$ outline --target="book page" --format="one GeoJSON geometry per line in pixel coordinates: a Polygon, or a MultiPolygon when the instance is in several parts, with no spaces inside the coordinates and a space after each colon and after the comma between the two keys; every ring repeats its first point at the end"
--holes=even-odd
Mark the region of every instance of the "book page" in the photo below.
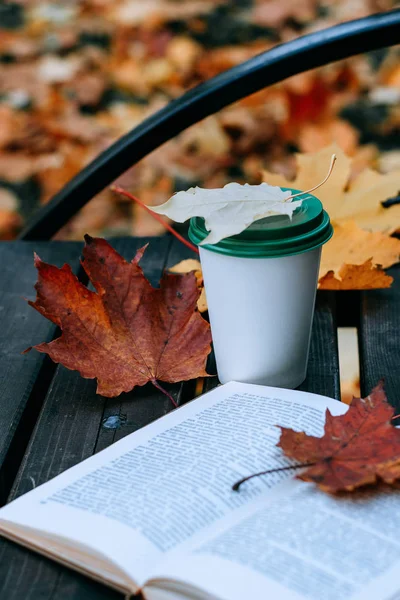
{"type": "Polygon", "coordinates": [[[107,556],[142,584],[157,562],[169,551],[176,549],[202,531],[208,530],[228,515],[250,504],[280,482],[294,474],[291,470],[272,474],[256,481],[242,493],[234,493],[230,487],[238,479],[255,471],[287,465],[288,461],[275,446],[279,436],[277,424],[289,425],[319,436],[322,432],[326,404],[337,414],[348,408],[335,401],[311,394],[244,384],[232,383],[222,386],[124,439],[0,510],[0,519],[7,519],[90,545],[107,556]]]}
{"type": "MultiPolygon", "coordinates": [[[[267,597],[292,600],[304,598],[315,600],[394,600],[399,593],[400,541],[398,534],[400,526],[400,491],[384,486],[376,490],[365,490],[340,496],[331,496],[320,491],[312,484],[288,481],[263,501],[259,500],[253,507],[253,514],[242,516],[236,522],[200,544],[180,563],[168,559],[159,572],[159,579],[151,582],[154,587],[172,579],[189,583],[196,589],[203,589],[212,597],[230,600],[241,600],[245,597],[263,600],[267,597]]],[[[152,598],[150,585],[148,599],[152,598]]]]}

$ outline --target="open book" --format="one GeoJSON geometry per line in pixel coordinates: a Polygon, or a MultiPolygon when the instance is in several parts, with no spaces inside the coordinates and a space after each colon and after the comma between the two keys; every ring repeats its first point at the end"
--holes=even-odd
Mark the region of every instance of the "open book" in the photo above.
{"type": "Polygon", "coordinates": [[[134,433],[9,504],[0,510],[0,530],[3,535],[119,590],[128,597],[139,591],[149,600],[206,599],[237,600],[245,598],[290,600],[395,599],[400,589],[398,578],[400,566],[400,491],[365,492],[338,497],[328,496],[312,485],[294,479],[292,470],[272,473],[245,483],[238,493],[231,490],[232,484],[242,477],[257,471],[290,464],[275,445],[279,436],[278,423],[321,436],[326,406],[335,414],[341,414],[348,408],[337,401],[313,394],[232,382],[216,389],[134,433]]]}

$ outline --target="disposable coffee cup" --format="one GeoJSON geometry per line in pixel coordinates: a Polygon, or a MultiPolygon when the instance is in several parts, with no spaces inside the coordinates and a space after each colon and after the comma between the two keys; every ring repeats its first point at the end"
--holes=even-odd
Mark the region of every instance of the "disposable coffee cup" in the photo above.
{"type": "MultiPolygon", "coordinates": [[[[302,204],[293,214],[291,219],[286,215],[273,216],[255,222],[240,234],[226,238],[213,245],[200,245],[208,234],[203,218],[196,217],[191,219],[189,233],[190,240],[199,246],[200,255],[219,380],[223,383],[236,381],[294,389],[305,381],[317,284],[322,245],[331,238],[333,231],[328,214],[324,211],[321,202],[313,195],[306,193],[295,200],[303,199],[302,204]]],[[[294,195],[299,190],[291,190],[294,195]]]]}

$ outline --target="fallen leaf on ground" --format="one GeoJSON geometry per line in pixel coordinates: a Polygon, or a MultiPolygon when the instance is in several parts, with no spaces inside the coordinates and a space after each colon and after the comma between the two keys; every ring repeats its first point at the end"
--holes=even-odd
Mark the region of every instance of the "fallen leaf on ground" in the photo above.
{"type": "Polygon", "coordinates": [[[20,229],[22,222],[21,216],[17,213],[0,207],[0,240],[8,240],[13,239],[16,232],[20,229]]]}
{"type": "Polygon", "coordinates": [[[147,247],[140,248],[129,264],[103,239],[85,236],[86,244],[83,251],[82,265],[97,292],[91,291],[78,281],[67,264],[60,269],[35,258],[35,265],[38,270],[37,299],[29,304],[44,316],[60,327],[62,335],[54,341],[37,345],[34,349],[49,355],[52,360],[80,373],[85,378],[97,378],[97,393],[109,397],[113,397],[149,382],[161,389],[158,380],[172,383],[207,376],[205,369],[206,358],[210,351],[211,336],[209,324],[203,319],[196,309],[199,293],[194,275],[190,273],[183,275],[165,273],[160,282],[160,288],[153,288],[145,277],[139,263],[147,247]]]}
{"type": "Polygon", "coordinates": [[[126,26],[139,25],[147,20],[147,26],[153,22],[155,27],[169,20],[178,21],[176,20],[192,17],[206,13],[212,10],[214,3],[195,0],[186,1],[185,3],[173,3],[163,0],[146,0],[146,2],[139,3],[135,0],[126,0],[110,11],[110,18],[117,23],[122,23],[126,26]]]}
{"type": "Polygon", "coordinates": [[[360,172],[353,181],[350,181],[352,161],[335,143],[315,153],[305,154],[297,154],[296,158],[297,166],[297,175],[293,181],[289,181],[281,175],[264,171],[263,180],[273,186],[291,187],[301,190],[309,189],[318,181],[323,179],[330,156],[335,153],[337,157],[336,165],[328,181],[318,190],[317,195],[322,202],[332,221],[340,223],[349,220],[354,220],[358,226],[372,231],[379,231],[392,233],[400,229],[400,205],[395,205],[388,208],[382,207],[381,202],[392,196],[396,196],[400,187],[400,170],[384,174],[379,173],[368,168],[360,172]]]}
{"type": "Polygon", "coordinates": [[[0,210],[9,211],[17,211],[18,207],[18,199],[16,195],[10,191],[4,188],[0,187],[0,210]]]}
{"type": "Polygon", "coordinates": [[[324,276],[320,277],[318,284],[319,289],[328,290],[354,290],[386,288],[390,287],[394,278],[388,275],[378,266],[372,264],[372,260],[370,259],[361,265],[343,264],[336,276],[333,271],[328,271],[324,276]]]}
{"type": "Polygon", "coordinates": [[[314,463],[296,477],[300,479],[316,483],[322,490],[332,493],[343,491],[352,491],[357,488],[369,484],[374,484],[381,480],[392,485],[400,476],[400,431],[393,426],[394,410],[387,401],[382,382],[365,398],[354,398],[346,414],[333,416],[327,408],[325,430],[323,437],[315,437],[283,427],[278,446],[282,448],[286,456],[305,464],[314,463]]]}
{"type": "Polygon", "coordinates": [[[258,25],[262,25],[270,27],[279,27],[291,19],[297,23],[303,23],[315,20],[316,16],[316,3],[312,0],[308,0],[300,2],[293,2],[286,3],[279,0],[270,0],[266,3],[256,3],[253,15],[253,21],[258,25]]]}
{"type": "Polygon", "coordinates": [[[316,123],[311,120],[311,122],[300,124],[299,139],[299,148],[304,152],[311,152],[320,149],[324,149],[328,144],[337,143],[344,151],[352,154],[356,151],[359,140],[358,132],[346,121],[337,118],[328,123],[324,122],[316,123]]]}
{"type": "MultiPolygon", "coordinates": [[[[321,281],[330,281],[334,274],[336,282],[343,265],[363,267],[352,270],[354,275],[358,273],[360,279],[344,282],[343,273],[339,276],[342,281],[342,287],[332,289],[363,289],[360,274],[363,274],[363,280],[368,284],[367,288],[371,287],[370,282],[379,275],[379,281],[383,281],[382,277],[383,273],[381,269],[377,269],[376,265],[387,268],[398,262],[400,257],[400,240],[379,232],[369,232],[361,229],[352,221],[335,225],[333,238],[323,247],[319,275],[321,288],[321,281]]],[[[391,278],[386,277],[386,282],[391,278]]]]}
{"type": "MultiPolygon", "coordinates": [[[[311,0],[284,3],[280,0],[262,0],[235,3],[224,0],[132,0],[72,2],[39,2],[32,0],[2,2],[0,48],[0,176],[7,183],[22,182],[19,192],[22,222],[89,161],[159,108],[215,75],[281,43],[310,32],[353,18],[351,6],[364,16],[376,12],[378,3],[361,0],[330,2],[311,0]],[[51,155],[65,156],[59,145],[66,143],[76,148],[76,153],[43,171],[41,164],[51,155]],[[69,164],[79,165],[75,171],[69,164]]],[[[174,192],[197,185],[203,188],[221,187],[230,181],[253,184],[258,183],[260,170],[266,165],[290,178],[295,174],[293,148],[314,152],[334,140],[351,156],[351,181],[356,179],[355,163],[361,151],[365,156],[363,168],[379,165],[383,172],[399,168],[397,150],[399,61],[394,47],[374,57],[362,55],[288,78],[283,82],[248,96],[183,132],[130,169],[124,177],[134,179],[129,187],[140,199],[142,194],[155,198],[149,204],[165,202],[174,192]],[[171,192],[159,202],[156,182],[165,176],[170,180],[171,192]]],[[[112,210],[95,229],[83,227],[84,219],[81,215],[71,220],[60,235],[80,241],[84,230],[95,236],[159,234],[159,225],[135,209],[124,210],[118,197],[111,199],[112,210]]],[[[390,227],[393,221],[390,208],[388,218],[390,227]]]]}
{"type": "Polygon", "coordinates": [[[17,196],[7,189],[0,187],[0,240],[5,240],[12,239],[15,234],[21,226],[22,220],[17,211],[19,202],[17,196]]]}
{"type": "Polygon", "coordinates": [[[203,278],[201,266],[200,261],[193,259],[187,259],[181,261],[172,267],[168,269],[170,272],[183,274],[185,273],[194,272],[195,278],[196,276],[197,285],[200,291],[200,296],[197,303],[197,307],[200,312],[204,312],[208,310],[206,296],[203,282],[203,278]]]}
{"type": "Polygon", "coordinates": [[[264,217],[280,214],[285,214],[291,216],[296,208],[301,205],[301,201],[288,202],[291,193],[282,191],[279,187],[275,187],[265,184],[255,185],[231,183],[226,185],[221,189],[213,189],[191,188],[187,191],[178,192],[163,205],[156,207],[152,207],[152,211],[166,216],[177,222],[184,222],[195,216],[204,217],[206,227],[210,233],[200,244],[216,244],[222,239],[240,233],[253,222],[264,217]]]}

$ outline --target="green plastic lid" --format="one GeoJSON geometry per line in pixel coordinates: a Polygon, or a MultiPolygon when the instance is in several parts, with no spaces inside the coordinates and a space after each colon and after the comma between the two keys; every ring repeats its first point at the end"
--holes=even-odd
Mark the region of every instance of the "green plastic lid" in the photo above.
{"type": "MultiPolygon", "coordinates": [[[[308,193],[296,198],[296,200],[302,200],[302,204],[293,214],[291,220],[288,215],[278,215],[261,219],[255,222],[242,232],[237,235],[226,238],[213,245],[209,244],[202,245],[202,247],[215,252],[233,256],[253,258],[280,257],[294,255],[315,249],[326,243],[333,236],[333,229],[330,220],[319,199],[308,193]]],[[[190,220],[189,237],[192,242],[198,245],[204,240],[209,233],[206,229],[204,219],[200,217],[195,217],[190,220]]],[[[280,188],[285,191],[290,190],[294,195],[300,191],[290,188],[280,188]]]]}

